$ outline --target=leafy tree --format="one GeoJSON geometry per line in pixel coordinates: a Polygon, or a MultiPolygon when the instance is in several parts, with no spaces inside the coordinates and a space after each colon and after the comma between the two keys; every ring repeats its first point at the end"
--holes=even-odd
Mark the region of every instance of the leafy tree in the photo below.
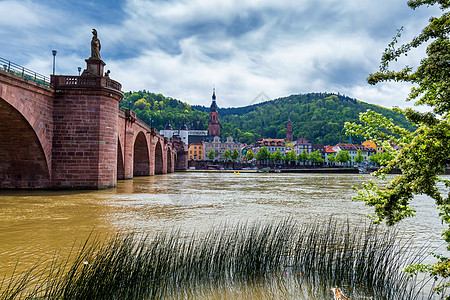
{"type": "Polygon", "coordinates": [[[380,166],[384,166],[388,164],[394,157],[388,152],[384,152],[380,153],[377,153],[370,156],[369,159],[372,162],[380,166]]]}
{"type": "Polygon", "coordinates": [[[300,162],[304,163],[308,161],[310,160],[308,159],[310,159],[307,151],[306,150],[302,150],[304,151],[298,155],[297,160],[300,162]]]}
{"type": "Polygon", "coordinates": [[[247,161],[251,161],[255,156],[252,150],[250,149],[246,152],[245,157],[247,161]]]}
{"type": "Polygon", "coordinates": [[[316,150],[309,155],[311,163],[314,165],[323,163],[324,159],[322,158],[322,154],[318,151],[320,150],[316,150]]]}
{"type": "Polygon", "coordinates": [[[358,149],[357,152],[357,154],[354,160],[356,163],[361,164],[364,160],[364,158],[362,154],[362,151],[358,149]]]}
{"type": "MultiPolygon", "coordinates": [[[[397,47],[397,40],[401,35],[401,29],[382,55],[380,70],[368,77],[368,83],[374,84],[384,81],[401,81],[415,84],[406,100],[414,100],[416,105],[426,105],[432,108],[432,112],[421,113],[410,108],[399,110],[418,128],[412,133],[405,129],[394,125],[393,121],[371,110],[360,115],[361,124],[346,124],[347,134],[356,134],[369,138],[382,145],[385,151],[394,157],[383,167],[374,175],[383,178],[392,168],[399,168],[403,174],[388,181],[384,187],[378,187],[373,181],[363,185],[356,198],[365,201],[367,205],[375,206],[376,222],[384,221],[390,226],[405,218],[413,216],[415,212],[409,205],[415,194],[426,194],[435,200],[441,219],[447,226],[442,235],[447,244],[447,249],[450,250],[450,194],[444,195],[436,188],[439,181],[450,189],[450,180],[439,177],[450,163],[450,45],[449,37],[450,29],[450,15],[448,11],[450,4],[449,0],[409,0],[408,5],[414,9],[423,5],[439,5],[443,15],[430,18],[429,23],[413,41],[397,47]],[[390,70],[389,65],[404,55],[427,42],[427,55],[420,63],[417,69],[406,67],[399,71],[390,70]],[[395,151],[389,142],[393,142],[402,149],[395,151]]],[[[427,272],[436,279],[450,277],[450,258],[443,256],[435,256],[439,259],[436,264],[410,266],[407,270],[411,272],[427,272]]],[[[439,285],[436,290],[442,294],[444,287],[439,285]]],[[[450,299],[448,294],[445,299],[450,299]]]]}
{"type": "Polygon", "coordinates": [[[339,151],[336,156],[336,161],[342,163],[340,164],[344,164],[350,162],[351,162],[351,156],[350,156],[348,151],[339,151]]]}
{"type": "Polygon", "coordinates": [[[293,150],[288,151],[285,156],[285,161],[290,164],[292,162],[297,160],[297,156],[296,152],[292,149],[293,150]]]}
{"type": "Polygon", "coordinates": [[[285,141],[285,144],[286,148],[290,148],[290,149],[294,148],[295,144],[295,142],[287,141],[285,141]]]}
{"type": "Polygon", "coordinates": [[[270,160],[276,162],[277,162],[281,161],[283,157],[279,149],[278,150],[270,155],[270,160]]]}
{"type": "Polygon", "coordinates": [[[329,155],[328,158],[328,162],[332,164],[333,166],[336,161],[336,155],[333,153],[329,155]]]}
{"type": "Polygon", "coordinates": [[[270,157],[270,153],[267,149],[266,147],[261,147],[263,148],[260,148],[256,155],[256,160],[259,161],[265,161],[269,159],[270,157]]]}
{"type": "Polygon", "coordinates": [[[230,159],[231,155],[231,154],[229,150],[226,150],[223,154],[223,156],[222,154],[223,158],[227,160],[230,159]]]}
{"type": "Polygon", "coordinates": [[[230,156],[233,161],[236,161],[237,160],[239,156],[239,152],[235,149],[234,149],[230,156]]]}
{"type": "Polygon", "coordinates": [[[215,153],[213,149],[210,149],[210,150],[207,155],[210,160],[214,160],[215,156],[215,153]]]}

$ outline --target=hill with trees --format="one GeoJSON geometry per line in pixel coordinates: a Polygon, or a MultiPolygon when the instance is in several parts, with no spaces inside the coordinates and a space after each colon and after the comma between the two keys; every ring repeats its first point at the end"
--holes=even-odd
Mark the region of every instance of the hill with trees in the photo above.
{"type": "Polygon", "coordinates": [[[124,92],[124,98],[121,102],[119,107],[125,109],[131,109],[136,113],[137,117],[149,125],[153,126],[159,130],[162,130],[169,120],[175,129],[178,129],[181,124],[185,121],[191,128],[200,129],[208,129],[209,114],[193,108],[187,103],[168,97],[143,90],[144,91],[132,92],[124,92]]]}
{"type": "MultiPolygon", "coordinates": [[[[322,144],[334,144],[340,142],[349,141],[343,128],[345,122],[359,122],[359,113],[364,112],[370,109],[392,119],[397,124],[412,130],[412,126],[403,115],[386,108],[363,102],[343,95],[327,93],[311,93],[294,95],[248,106],[233,108],[219,108],[219,114],[222,136],[232,136],[245,143],[252,143],[261,138],[285,138],[287,121],[291,120],[293,128],[294,139],[305,138],[313,143],[322,144]]],[[[208,129],[209,107],[201,106],[192,106],[181,101],[158,94],[144,91],[125,93],[124,99],[121,103],[121,108],[132,108],[141,120],[161,130],[169,119],[176,129],[185,121],[193,129],[208,129]]]]}
{"type": "MultiPolygon", "coordinates": [[[[371,110],[382,114],[391,119],[397,124],[412,130],[412,126],[403,115],[383,107],[363,102],[343,95],[327,93],[308,93],[289,96],[245,107],[231,108],[219,108],[219,115],[222,126],[222,135],[236,137],[245,142],[255,141],[261,138],[286,138],[286,126],[289,119],[292,121],[294,139],[305,138],[313,143],[322,144],[333,144],[348,141],[349,137],[345,135],[343,128],[345,122],[359,122],[359,113],[371,110]]],[[[192,108],[206,112],[210,111],[208,107],[193,106],[192,108]]]]}

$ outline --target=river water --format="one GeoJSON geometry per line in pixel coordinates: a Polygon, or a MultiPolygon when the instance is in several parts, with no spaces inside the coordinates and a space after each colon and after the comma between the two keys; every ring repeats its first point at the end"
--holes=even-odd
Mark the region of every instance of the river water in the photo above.
{"type": "MultiPolygon", "coordinates": [[[[38,261],[45,262],[58,253],[62,256],[67,255],[74,244],[82,242],[93,232],[102,236],[119,232],[134,231],[152,233],[179,228],[182,232],[205,231],[215,225],[229,223],[279,220],[289,217],[300,223],[329,219],[330,215],[337,219],[348,220],[352,223],[360,223],[372,209],[351,199],[356,193],[350,188],[370,179],[370,175],[334,174],[240,173],[214,173],[187,172],[136,178],[118,182],[117,188],[98,191],[0,191],[0,276],[11,274],[16,265],[19,272],[26,270],[38,261]]],[[[417,216],[400,223],[405,238],[413,237],[415,245],[419,246],[429,241],[435,248],[442,244],[440,234],[444,228],[440,221],[433,200],[424,196],[417,196],[412,205],[417,209],[417,216]]]]}

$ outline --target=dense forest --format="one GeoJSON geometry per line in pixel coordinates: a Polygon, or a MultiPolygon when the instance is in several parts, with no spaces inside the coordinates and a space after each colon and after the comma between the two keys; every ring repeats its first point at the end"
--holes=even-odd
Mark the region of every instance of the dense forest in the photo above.
{"type": "Polygon", "coordinates": [[[178,129],[180,125],[184,122],[188,124],[190,128],[197,129],[208,129],[209,114],[192,108],[189,104],[183,102],[160,94],[156,94],[142,90],[144,91],[132,92],[124,92],[124,98],[120,104],[120,108],[130,108],[136,113],[138,118],[142,120],[146,123],[157,128],[159,130],[163,129],[169,120],[175,129],[178,129]]]}
{"type": "MultiPolygon", "coordinates": [[[[349,138],[345,136],[343,126],[346,121],[359,122],[358,116],[360,112],[364,112],[370,109],[393,119],[395,123],[412,129],[411,125],[404,116],[382,107],[370,104],[341,95],[326,93],[310,93],[289,96],[245,107],[231,108],[219,108],[219,118],[222,129],[222,136],[232,136],[245,143],[252,143],[261,138],[285,138],[287,121],[291,120],[293,128],[294,139],[305,138],[311,142],[319,144],[332,144],[348,141],[349,138]]],[[[122,109],[130,107],[137,113],[139,118],[149,124],[153,121],[153,126],[161,130],[169,119],[176,129],[184,120],[193,129],[207,129],[208,121],[209,107],[199,106],[191,106],[181,101],[144,91],[132,93],[125,93],[125,97],[121,104],[122,109]]]]}

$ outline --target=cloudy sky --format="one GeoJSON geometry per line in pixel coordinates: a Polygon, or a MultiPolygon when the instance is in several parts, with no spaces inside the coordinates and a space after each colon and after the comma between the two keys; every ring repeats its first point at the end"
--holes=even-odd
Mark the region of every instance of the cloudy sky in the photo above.
{"type": "MultiPolygon", "coordinates": [[[[52,71],[52,49],[57,50],[56,74],[78,74],[77,66],[85,67],[84,59],[90,56],[91,29],[96,27],[102,46],[101,55],[112,78],[122,83],[124,91],[146,90],[172,97],[193,104],[210,105],[212,86],[216,87],[218,104],[222,107],[247,105],[258,101],[257,96],[262,92],[272,99],[293,94],[313,92],[338,92],[364,101],[388,107],[407,105],[404,101],[410,86],[392,83],[369,86],[365,80],[368,74],[377,70],[382,52],[398,28],[404,26],[403,42],[418,34],[431,16],[440,14],[438,8],[421,8],[413,11],[406,4],[406,0],[171,0],[79,0],[75,1],[57,0],[0,0],[0,56],[46,75],[52,71]]],[[[415,66],[424,54],[424,49],[418,49],[400,63],[415,66]]]]}

